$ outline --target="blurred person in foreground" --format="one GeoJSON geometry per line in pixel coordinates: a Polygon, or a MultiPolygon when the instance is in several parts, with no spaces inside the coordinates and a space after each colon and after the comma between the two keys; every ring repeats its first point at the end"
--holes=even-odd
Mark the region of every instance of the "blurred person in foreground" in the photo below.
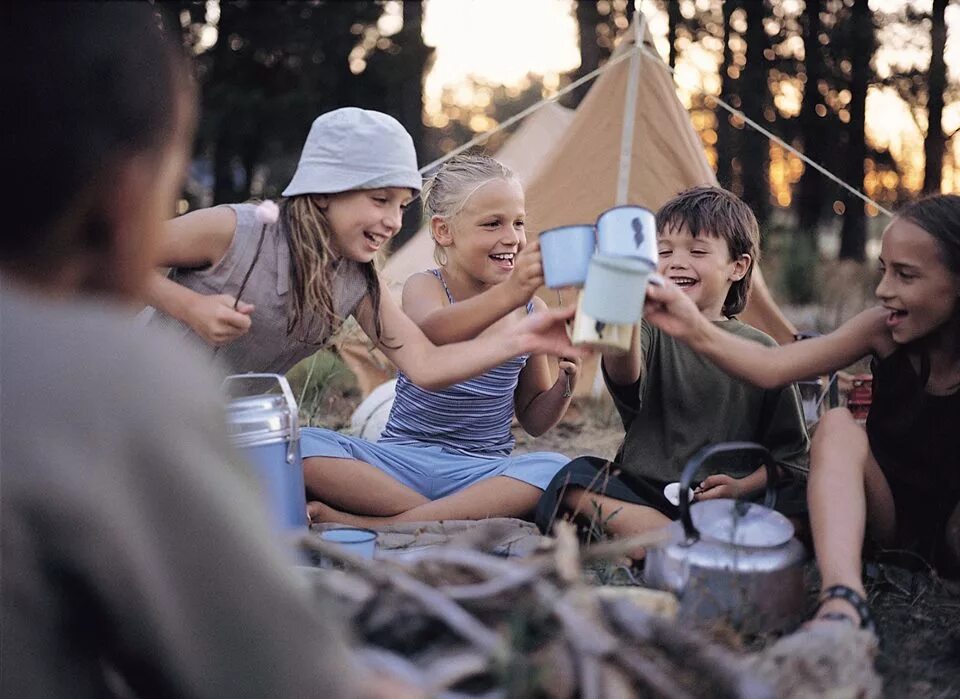
{"type": "Polygon", "coordinates": [[[0,448],[2,500],[2,641],[0,694],[5,697],[177,696],[242,697],[355,696],[357,672],[340,632],[297,581],[227,443],[215,376],[179,342],[134,326],[129,304],[150,272],[156,236],[180,189],[195,123],[195,95],[183,59],[159,30],[151,7],[145,3],[23,4],[9,5],[3,31],[5,136],[2,161],[11,173],[0,251],[0,448]]]}

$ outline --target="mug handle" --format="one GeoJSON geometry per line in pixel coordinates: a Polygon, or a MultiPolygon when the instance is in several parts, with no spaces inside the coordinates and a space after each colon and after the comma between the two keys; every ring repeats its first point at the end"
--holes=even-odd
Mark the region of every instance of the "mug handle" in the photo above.
{"type": "Polygon", "coordinates": [[[708,460],[717,454],[737,451],[752,452],[760,457],[767,470],[767,480],[764,501],[764,506],[770,509],[775,508],[777,497],[776,488],[779,481],[779,476],[773,456],[766,447],[757,443],[744,441],[732,441],[705,446],[690,458],[684,468],[680,480],[680,516],[687,544],[692,544],[700,539],[700,534],[693,523],[690,512],[689,491],[693,478],[701,466],[708,460]]]}

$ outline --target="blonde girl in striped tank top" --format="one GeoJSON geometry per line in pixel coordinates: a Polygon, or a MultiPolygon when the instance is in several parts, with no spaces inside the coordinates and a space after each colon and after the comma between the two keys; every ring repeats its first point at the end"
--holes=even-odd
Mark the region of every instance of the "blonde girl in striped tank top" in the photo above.
{"type": "Polygon", "coordinates": [[[264,371],[283,373],[327,343],[344,319],[352,314],[369,338],[418,385],[437,389],[478,374],[524,352],[571,353],[563,322],[569,313],[546,312],[534,315],[517,324],[460,344],[439,347],[397,306],[379,278],[373,262],[377,253],[400,229],[403,210],[422,186],[412,139],[397,121],[384,113],[345,107],[320,116],[313,122],[294,177],[279,203],[279,221],[263,226],[255,220],[253,204],[219,206],[189,213],[167,223],[154,263],[175,269],[171,278],[154,275],[146,298],[158,311],[155,322],[179,326],[184,335],[208,346],[233,372],[264,371]]]}
{"type": "MultiPolygon", "coordinates": [[[[544,353],[520,353],[482,375],[440,391],[423,390],[413,384],[402,369],[398,378],[397,397],[381,440],[377,444],[325,430],[305,430],[302,443],[308,493],[317,500],[309,508],[313,519],[371,526],[395,522],[525,515],[532,511],[552,477],[569,459],[558,453],[511,455],[513,440],[510,428],[514,413],[525,431],[536,437],[555,425],[567,410],[581,363],[576,359],[550,360],[544,353]]],[[[438,268],[410,276],[403,289],[402,309],[433,342],[445,344],[512,334],[532,317],[547,310],[544,302],[533,294],[543,283],[539,246],[526,240],[524,195],[520,183],[508,168],[484,154],[464,154],[449,160],[425,187],[424,206],[435,242],[438,268]]]]}

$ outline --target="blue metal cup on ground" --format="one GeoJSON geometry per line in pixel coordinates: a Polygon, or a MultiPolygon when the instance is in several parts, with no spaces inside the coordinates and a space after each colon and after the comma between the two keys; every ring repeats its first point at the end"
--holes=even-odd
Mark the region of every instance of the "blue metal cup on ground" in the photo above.
{"type": "Polygon", "coordinates": [[[227,425],[232,444],[247,457],[259,481],[269,513],[279,531],[306,529],[307,525],[305,490],[299,440],[298,410],[286,378],[276,374],[246,374],[227,377],[224,384],[231,398],[227,408],[228,418],[227,425]],[[268,392],[279,387],[281,394],[268,392]]]}
{"type": "Polygon", "coordinates": [[[376,551],[377,533],[371,529],[347,527],[338,527],[321,531],[318,536],[324,541],[334,543],[343,548],[350,553],[360,558],[373,559],[376,551]]]}
{"type": "Polygon", "coordinates": [[[595,245],[595,234],[592,226],[584,224],[558,227],[543,231],[539,237],[545,285],[552,289],[572,286],[581,287],[585,282],[590,259],[594,253],[595,245]]]}
{"type": "Polygon", "coordinates": [[[658,261],[656,219],[655,214],[648,209],[638,206],[627,205],[612,208],[601,214],[596,223],[597,247],[599,253],[610,256],[633,257],[648,260],[656,266],[658,261]]]}

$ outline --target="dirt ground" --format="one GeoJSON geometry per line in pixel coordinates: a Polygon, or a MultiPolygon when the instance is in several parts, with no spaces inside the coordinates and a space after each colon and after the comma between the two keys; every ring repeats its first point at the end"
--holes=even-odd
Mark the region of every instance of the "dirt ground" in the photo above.
{"type": "MultiPolygon", "coordinates": [[[[927,570],[910,570],[905,567],[913,562],[888,558],[881,561],[868,561],[866,569],[870,605],[880,630],[881,644],[877,667],[884,679],[884,696],[892,698],[909,697],[954,698],[960,696],[960,582],[943,581],[927,570]]],[[[591,401],[579,405],[566,421],[536,440],[516,428],[517,452],[558,451],[570,456],[590,454],[612,458],[624,433],[613,407],[606,401],[591,401]]],[[[810,565],[811,606],[818,588],[814,566],[810,565]]],[[[760,641],[745,639],[744,644],[755,645],[760,641]]]]}

